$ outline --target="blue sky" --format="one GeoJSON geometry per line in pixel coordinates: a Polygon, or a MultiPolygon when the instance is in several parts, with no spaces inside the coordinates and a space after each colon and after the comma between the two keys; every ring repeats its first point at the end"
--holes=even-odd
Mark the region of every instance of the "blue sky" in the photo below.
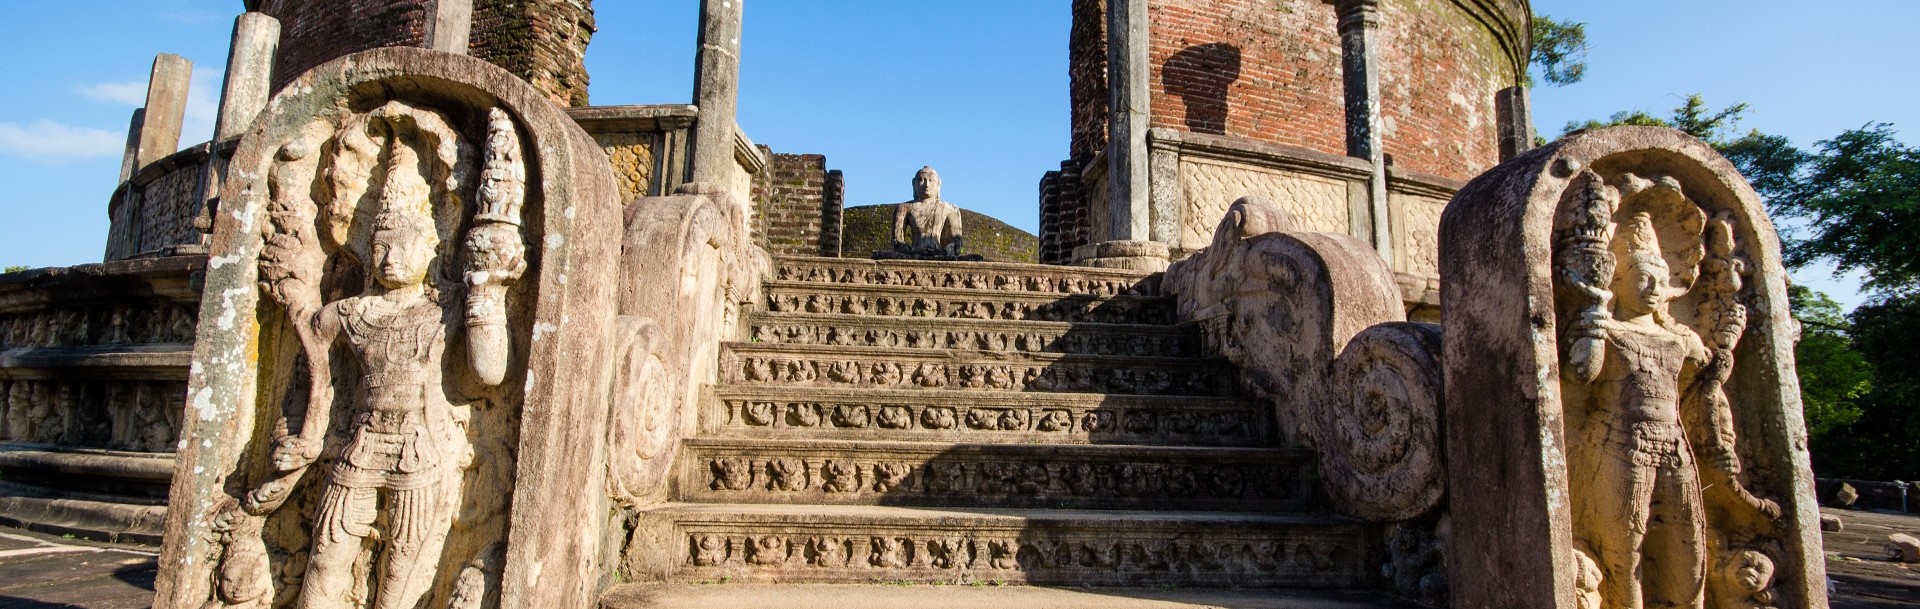
{"type": "MultiPolygon", "coordinates": [[[[944,2],[753,0],[746,18],[740,122],[750,137],[779,151],[822,153],[847,175],[849,206],[909,199],[911,175],[923,164],[942,171],[946,198],[1032,231],[1037,223],[1037,180],[1065,157],[1068,143],[1066,61],[1068,3],[1064,0],[952,0],[944,2]]],[[[1536,0],[1535,12],[1587,23],[1593,47],[1585,83],[1534,91],[1535,121],[1543,135],[1557,136],[1565,123],[1637,108],[1663,115],[1690,93],[1700,92],[1715,106],[1742,101],[1753,104],[1744,126],[1787,136],[1804,146],[1871,121],[1893,122],[1908,142],[1920,142],[1920,65],[1910,30],[1920,19],[1920,1],[1854,0],[1839,4],[1776,0],[1536,0]]],[[[0,78],[15,93],[0,97],[0,183],[0,264],[46,266],[97,261],[105,244],[106,204],[117,175],[128,115],[143,99],[144,83],[154,52],[174,52],[195,61],[196,74],[184,141],[203,141],[210,133],[232,19],[242,6],[238,0],[69,0],[9,3],[8,20],[0,23],[0,78]]],[[[689,101],[697,2],[693,0],[601,0],[589,59],[594,104],[683,103],[689,101]]],[[[1797,277],[1851,305],[1860,301],[1851,284],[1814,269],[1797,277]]]]}

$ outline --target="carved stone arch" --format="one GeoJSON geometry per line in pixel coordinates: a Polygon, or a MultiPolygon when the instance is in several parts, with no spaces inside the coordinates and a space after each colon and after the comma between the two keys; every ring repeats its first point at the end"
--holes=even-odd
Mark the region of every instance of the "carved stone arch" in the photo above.
{"type": "MultiPolygon", "coordinates": [[[[461,238],[438,249],[474,281],[475,262],[514,256],[515,243],[523,243],[525,271],[505,285],[500,310],[463,311],[468,318],[501,319],[504,370],[495,381],[465,383],[481,388],[456,396],[456,422],[470,408],[476,443],[497,448],[465,471],[468,502],[487,509],[458,509],[428,596],[444,603],[456,582],[476,568],[498,578],[500,607],[584,606],[592,602],[601,554],[598,532],[578,525],[604,518],[604,395],[597,340],[612,327],[620,211],[617,184],[599,146],[543,94],[500,68],[477,59],[412,48],[383,48],[334,59],[303,74],[277,95],[244,135],[233,156],[214,231],[194,365],[183,445],[171,495],[164,564],[155,587],[159,607],[200,607],[210,599],[233,601],[230,588],[221,581],[235,571],[231,547],[255,546],[272,557],[304,552],[300,524],[276,522],[279,501],[305,501],[314,481],[275,480],[271,441],[296,424],[301,395],[322,384],[298,381],[326,351],[302,351],[289,307],[274,303],[281,295],[335,281],[346,265],[331,263],[277,276],[262,276],[262,250],[319,251],[324,187],[298,188],[325,179],[317,162],[328,142],[354,119],[425,132],[419,148],[434,158],[422,172],[430,201],[444,205],[434,222],[461,238]],[[517,137],[527,188],[509,204],[476,193],[480,145],[502,129],[517,137]],[[235,504],[264,507],[261,527],[234,526],[235,504]],[[481,224],[508,226],[483,237],[481,224]]],[[[479,326],[464,326],[457,296],[444,304],[449,333],[477,334],[479,326]]],[[[473,353],[448,337],[449,358],[473,353]]],[[[308,304],[334,306],[334,294],[324,294],[308,304]]],[[[487,379],[488,371],[459,373],[487,379]]]]}
{"type": "MultiPolygon", "coordinates": [[[[1581,414],[1568,409],[1582,399],[1577,360],[1563,355],[1567,317],[1568,278],[1584,272],[1556,270],[1556,253],[1570,246],[1565,222],[1555,225],[1576,188],[1593,185],[1595,175],[1624,199],[1663,181],[1698,207],[1705,224],[1691,239],[1707,241],[1701,273],[1722,272],[1717,285],[1697,285],[1670,305],[1673,327],[1685,326],[1712,350],[1715,344],[1737,345],[1724,354],[1712,354],[1708,367],[1731,366],[1720,390],[1731,403],[1733,449],[1745,469],[1736,479],[1760,501],[1777,503],[1778,517],[1730,516],[1709,490],[1704,525],[1712,552],[1726,551],[1716,539],[1763,546],[1778,569],[1770,599],[1782,607],[1825,606],[1824,569],[1803,417],[1792,360],[1794,328],[1788,312],[1779,241],[1761,201],[1733,166],[1706,144],[1669,128],[1623,127],[1581,132],[1522,156],[1472,181],[1448,206],[1441,220],[1441,265],[1450,503],[1456,548],[1450,555],[1455,605],[1495,607],[1576,607],[1576,580],[1585,560],[1575,548],[1578,495],[1570,470],[1584,441],[1571,431],[1581,414]],[[1732,252],[1715,253],[1717,233],[1731,238],[1732,252]]],[[[1695,231],[1672,224],[1682,219],[1649,217],[1657,233],[1695,231]]],[[[1707,583],[1710,603],[1727,594],[1719,583],[1707,583]]],[[[1718,571],[1721,558],[1709,556],[1706,571],[1718,571]]],[[[1621,215],[1597,213],[1619,224],[1621,215]]],[[[1676,276],[1675,289],[1692,282],[1676,276]]]]}

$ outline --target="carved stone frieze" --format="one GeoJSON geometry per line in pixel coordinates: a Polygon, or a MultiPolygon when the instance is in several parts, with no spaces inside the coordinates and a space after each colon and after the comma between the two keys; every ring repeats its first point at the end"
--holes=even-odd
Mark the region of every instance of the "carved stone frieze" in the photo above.
{"type": "Polygon", "coordinates": [[[970,320],[1003,320],[1135,324],[1168,324],[1173,322],[1173,306],[1170,300],[1153,297],[1124,296],[1104,297],[1077,295],[1058,297],[1038,297],[1010,294],[1004,297],[974,294],[958,294],[916,289],[888,290],[845,290],[796,285],[787,282],[769,285],[767,310],[776,313],[836,314],[942,318],[970,320]]]}
{"type": "Polygon", "coordinates": [[[734,384],[889,389],[950,389],[976,391],[1062,392],[1150,395],[1230,396],[1236,392],[1232,371],[1212,363],[1167,361],[1147,362],[1084,356],[1037,356],[1011,362],[950,360],[885,351],[822,353],[778,350],[735,344],[729,352],[722,379],[734,384]]]}
{"type": "Polygon", "coordinates": [[[47,381],[23,380],[0,381],[0,439],[15,442],[55,444],[72,447],[151,452],[174,451],[185,404],[187,390],[184,382],[156,381],[47,381]]]}
{"type": "Polygon", "coordinates": [[[85,347],[160,344],[189,344],[193,342],[197,317],[197,306],[163,300],[138,304],[126,303],[0,314],[0,349],[85,347]]]}
{"type": "Polygon", "coordinates": [[[901,577],[954,581],[979,580],[1036,583],[1073,582],[1110,585],[1143,582],[1256,586],[1351,585],[1361,580],[1369,565],[1355,531],[1227,530],[1149,528],[1125,531],[1067,526],[1025,530],[864,527],[809,527],[802,529],[760,527],[726,530],[704,525],[683,525],[680,578],[696,582],[725,575],[732,579],[791,582],[863,581],[901,577]]]}
{"type": "Polygon", "coordinates": [[[1021,326],[1004,322],[970,323],[946,319],[944,324],[892,323],[871,320],[815,319],[790,315],[756,316],[751,325],[751,339],[764,344],[814,345],[971,350],[999,352],[1010,351],[1111,355],[1186,357],[1198,355],[1198,340],[1183,329],[1133,326],[1089,327],[1085,324],[1036,324],[1021,326]]]}
{"type": "Polygon", "coordinates": [[[1112,397],[1102,400],[1040,402],[985,402],[968,398],[958,403],[909,393],[844,392],[795,398],[763,392],[729,392],[712,401],[708,427],[721,433],[754,435],[806,431],[812,436],[888,439],[947,439],[973,442],[1024,441],[1053,443],[1175,443],[1205,445],[1251,445],[1271,439],[1270,408],[1254,401],[1202,400],[1158,401],[1112,397]]]}
{"type": "Polygon", "coordinates": [[[905,445],[893,448],[823,442],[742,444],[737,441],[692,440],[691,460],[682,470],[686,500],[721,502],[940,505],[963,499],[973,505],[1111,508],[1120,506],[1153,507],[1175,502],[1190,509],[1298,509],[1310,499],[1312,460],[1305,451],[1235,449],[1224,453],[1217,449],[1063,449],[1026,445],[1000,445],[989,449],[933,451],[905,445]]]}
{"type": "Polygon", "coordinates": [[[788,258],[780,261],[775,278],[782,282],[944,289],[955,289],[1059,295],[1086,295],[1104,297],[1123,295],[1154,296],[1159,294],[1157,279],[1151,276],[1100,269],[1046,270],[1032,267],[984,263],[972,264],[966,269],[895,262],[876,262],[851,259],[809,258],[788,258]]]}

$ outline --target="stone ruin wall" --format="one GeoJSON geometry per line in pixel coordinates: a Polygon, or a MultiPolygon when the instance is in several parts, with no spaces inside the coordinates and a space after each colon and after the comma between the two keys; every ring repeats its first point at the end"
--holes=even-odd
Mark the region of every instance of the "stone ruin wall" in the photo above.
{"type": "Polygon", "coordinates": [[[205,198],[211,145],[201,144],[178,152],[143,168],[115,192],[108,205],[110,227],[103,260],[114,261],[144,255],[167,254],[169,249],[184,245],[198,245],[202,231],[195,225],[196,214],[205,198]]]}
{"type": "MultiPolygon", "coordinates": [[[[562,106],[585,106],[588,101],[588,77],[584,62],[585,51],[595,28],[590,0],[474,0],[469,54],[501,66],[528,81],[562,106]]],[[[267,0],[259,10],[281,20],[283,31],[272,84],[277,90],[308,69],[349,53],[386,46],[423,46],[434,0],[337,0],[326,2],[299,0],[267,0]]]]}
{"type": "Polygon", "coordinates": [[[755,177],[752,195],[756,214],[755,230],[762,246],[772,255],[815,256],[841,256],[841,212],[843,207],[844,177],[840,170],[828,170],[824,155],[775,153],[763,149],[769,159],[768,167],[755,177]]]}
{"type": "MultiPolygon", "coordinates": [[[[1341,41],[1335,4],[1321,0],[1149,0],[1152,128],[1170,137],[1150,138],[1149,149],[1178,166],[1159,175],[1177,176],[1175,191],[1183,200],[1182,234],[1173,249],[1176,257],[1205,244],[1220,213],[1241,195],[1260,194],[1300,215],[1312,229],[1359,234],[1367,228],[1350,218],[1348,188],[1366,189],[1365,163],[1347,156],[1341,41]],[[1212,152],[1194,155],[1195,139],[1212,152]]],[[[1495,93],[1517,83],[1523,68],[1528,6],[1520,0],[1382,0],[1377,59],[1381,74],[1382,139],[1391,166],[1389,218],[1397,251],[1390,263],[1407,283],[1429,283],[1436,274],[1437,216],[1453,188],[1499,162],[1495,93]]],[[[1071,158],[1041,180],[1041,260],[1050,263],[1068,263],[1074,246],[1087,244],[1093,212],[1104,204],[1104,167],[1090,166],[1107,145],[1108,92],[1104,0],[1074,0],[1069,46],[1071,158]]]]}

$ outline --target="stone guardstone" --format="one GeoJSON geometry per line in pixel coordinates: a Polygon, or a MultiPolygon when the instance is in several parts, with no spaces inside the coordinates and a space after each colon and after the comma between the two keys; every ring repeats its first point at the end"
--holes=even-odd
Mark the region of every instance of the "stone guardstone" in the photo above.
{"type": "Polygon", "coordinates": [[[184,438],[173,480],[155,603],[160,608],[413,606],[588,607],[601,580],[608,499],[606,451],[609,379],[601,364],[601,340],[614,326],[621,219],[617,182],[597,144],[537,89],[484,60],[414,48],[384,48],[343,57],[308,71],[274,98],[237,145],[214,229],[198,340],[194,350],[184,438]]]}
{"type": "Polygon", "coordinates": [[[1449,557],[1454,607],[1495,608],[1689,606],[1736,607],[1824,607],[1827,603],[1818,511],[1793,363],[1793,336],[1778,238],[1758,196],[1729,162],[1697,139],[1667,128],[1624,127],[1582,132],[1513,159],[1468,184],[1447,207],[1440,226],[1449,499],[1454,548],[1449,557]]]}

